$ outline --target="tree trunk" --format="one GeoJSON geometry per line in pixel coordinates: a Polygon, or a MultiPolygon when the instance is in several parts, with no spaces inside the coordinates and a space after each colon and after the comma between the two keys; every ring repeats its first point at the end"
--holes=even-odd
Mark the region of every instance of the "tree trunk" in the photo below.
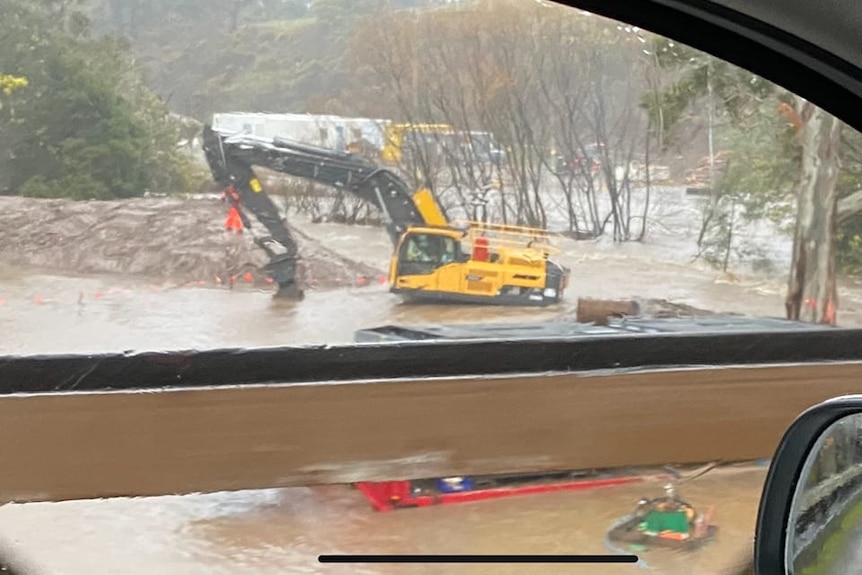
{"type": "Polygon", "coordinates": [[[800,120],[799,138],[802,148],[802,166],[797,191],[798,211],[786,305],[787,317],[792,320],[800,320],[815,323],[836,324],[837,290],[835,274],[835,242],[837,223],[837,196],[835,187],[839,169],[839,151],[842,122],[803,99],[797,98],[797,109],[800,120]]]}

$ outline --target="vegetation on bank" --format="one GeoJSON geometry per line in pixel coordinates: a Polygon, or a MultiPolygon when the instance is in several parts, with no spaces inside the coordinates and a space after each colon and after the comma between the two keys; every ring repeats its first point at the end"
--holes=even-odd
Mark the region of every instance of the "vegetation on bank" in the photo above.
{"type": "Polygon", "coordinates": [[[185,192],[193,188],[195,175],[190,160],[177,149],[178,130],[168,113],[168,105],[147,87],[126,41],[116,37],[91,35],[90,22],[74,3],[58,0],[31,2],[24,0],[0,0],[0,70],[2,78],[0,117],[0,193],[39,197],[60,197],[76,199],[107,199],[140,196],[147,192],[185,192]]]}
{"type": "Polygon", "coordinates": [[[814,558],[811,564],[800,565],[799,575],[827,575],[847,566],[837,562],[847,553],[849,545],[859,544],[857,541],[851,540],[851,536],[859,534],[860,526],[862,526],[862,499],[859,499],[843,513],[840,519],[836,519],[836,526],[827,528],[828,530],[822,541],[811,544],[814,551],[814,558]]]}

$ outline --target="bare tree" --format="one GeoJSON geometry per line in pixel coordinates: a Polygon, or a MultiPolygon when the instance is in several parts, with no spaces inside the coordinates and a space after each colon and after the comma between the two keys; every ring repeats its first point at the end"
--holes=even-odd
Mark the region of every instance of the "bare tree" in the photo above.
{"type": "Polygon", "coordinates": [[[402,171],[418,185],[431,186],[446,206],[468,212],[476,196],[493,187],[499,190],[499,217],[506,223],[544,227],[562,224],[573,234],[601,235],[607,227],[618,242],[643,238],[644,223],[638,233],[632,232],[632,221],[645,217],[631,208],[639,200],[632,168],[636,149],[646,140],[646,122],[632,95],[641,93],[640,76],[632,73],[631,45],[618,46],[621,34],[607,21],[586,18],[557,7],[518,3],[499,5],[481,1],[468,10],[397,14],[362,30],[362,44],[375,50],[355,50],[356,70],[373,70],[400,122],[446,124],[453,129],[426,133],[425,144],[405,156],[402,171]],[[474,134],[478,133],[492,133],[506,151],[493,162],[476,160],[474,134]],[[591,162],[575,162],[576,157],[592,158],[591,148],[599,142],[601,172],[591,162]],[[571,169],[559,171],[549,153],[555,146],[571,169]]]}

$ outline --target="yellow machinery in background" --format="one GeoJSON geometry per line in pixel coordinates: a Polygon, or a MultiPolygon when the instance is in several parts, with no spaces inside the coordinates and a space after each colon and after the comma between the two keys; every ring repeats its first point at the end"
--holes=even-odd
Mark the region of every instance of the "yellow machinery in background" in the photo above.
{"type": "Polygon", "coordinates": [[[405,157],[405,144],[409,150],[410,146],[427,145],[427,139],[437,140],[442,136],[454,137],[457,133],[454,127],[446,124],[423,124],[401,123],[386,126],[384,134],[384,144],[381,154],[383,162],[388,165],[399,165],[405,157]]]}

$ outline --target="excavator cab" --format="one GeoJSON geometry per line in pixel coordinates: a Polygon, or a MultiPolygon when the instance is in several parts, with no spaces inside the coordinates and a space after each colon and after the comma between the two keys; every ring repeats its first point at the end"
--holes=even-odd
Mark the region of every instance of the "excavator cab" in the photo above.
{"type": "Polygon", "coordinates": [[[551,248],[541,239],[534,238],[536,233],[546,233],[526,228],[471,222],[462,227],[408,227],[399,239],[390,266],[390,290],[409,301],[438,301],[511,305],[547,305],[559,302],[567,285],[569,270],[547,259],[551,248]]]}
{"type": "Polygon", "coordinates": [[[463,263],[470,259],[469,253],[465,253],[457,233],[450,230],[422,229],[413,228],[403,235],[396,250],[392,263],[392,285],[411,286],[426,285],[435,289],[443,289],[452,288],[457,290],[456,286],[441,285],[437,276],[440,269],[448,265],[463,263]]]}
{"type": "Polygon", "coordinates": [[[430,273],[442,266],[453,263],[460,263],[468,261],[470,257],[464,250],[458,239],[447,233],[433,233],[417,231],[406,235],[405,240],[402,244],[403,253],[399,261],[400,273],[408,275],[420,275],[430,273]]]}

